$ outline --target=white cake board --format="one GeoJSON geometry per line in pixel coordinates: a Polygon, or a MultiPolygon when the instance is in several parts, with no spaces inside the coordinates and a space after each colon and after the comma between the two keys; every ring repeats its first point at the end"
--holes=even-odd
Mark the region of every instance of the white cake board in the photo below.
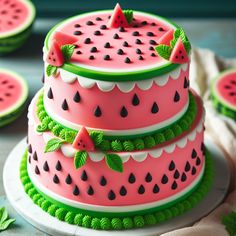
{"type": "Polygon", "coordinates": [[[27,194],[25,193],[21,182],[19,178],[19,168],[21,160],[27,146],[26,139],[23,139],[12,151],[6,161],[3,172],[3,178],[4,186],[8,199],[17,212],[31,224],[37,228],[51,235],[59,236],[60,235],[64,236],[68,235],[87,236],[128,236],[137,236],[158,235],[172,230],[191,225],[192,224],[209,213],[220,204],[226,195],[229,186],[230,178],[230,170],[227,162],[221,150],[213,143],[207,139],[205,143],[213,158],[215,173],[212,187],[206,197],[198,205],[188,212],[178,217],[158,225],[141,229],[128,230],[124,231],[98,231],[68,224],[58,220],[42,210],[41,208],[34,204],[27,194]]]}

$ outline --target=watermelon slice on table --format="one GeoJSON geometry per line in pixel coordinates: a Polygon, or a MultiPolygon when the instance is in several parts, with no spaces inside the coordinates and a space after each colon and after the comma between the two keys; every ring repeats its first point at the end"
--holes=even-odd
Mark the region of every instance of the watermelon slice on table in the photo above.
{"type": "Polygon", "coordinates": [[[181,38],[179,38],[176,43],[172,51],[170,56],[169,61],[175,64],[183,64],[188,62],[189,60],[188,54],[182,41],[181,38]]]}
{"type": "Polygon", "coordinates": [[[14,72],[4,69],[0,69],[0,127],[9,123],[16,119],[22,112],[24,109],[25,105],[28,95],[28,87],[24,79],[20,76],[14,72]]]}
{"type": "Polygon", "coordinates": [[[162,36],[160,38],[157,42],[159,44],[170,45],[170,41],[173,39],[174,35],[174,31],[175,30],[171,29],[168,31],[162,36]]]}
{"type": "Polygon", "coordinates": [[[82,127],[78,133],[72,145],[75,149],[83,151],[94,151],[95,149],[94,143],[93,142],[86,128],[84,127],[82,127]]]}
{"type": "Polygon", "coordinates": [[[54,39],[55,39],[57,43],[60,47],[67,44],[73,44],[77,42],[78,41],[77,37],[76,37],[72,35],[66,34],[62,32],[58,31],[57,30],[54,34],[54,39]]]}
{"type": "Polygon", "coordinates": [[[219,74],[213,82],[212,85],[211,90],[212,100],[214,105],[218,112],[235,120],[236,120],[236,68],[228,70],[227,70],[222,73],[219,74]]]}
{"type": "Polygon", "coordinates": [[[46,59],[47,63],[53,66],[58,67],[62,66],[64,63],[64,59],[63,54],[59,45],[56,41],[57,40],[53,40],[51,46],[50,50],[49,51],[46,59]]]}

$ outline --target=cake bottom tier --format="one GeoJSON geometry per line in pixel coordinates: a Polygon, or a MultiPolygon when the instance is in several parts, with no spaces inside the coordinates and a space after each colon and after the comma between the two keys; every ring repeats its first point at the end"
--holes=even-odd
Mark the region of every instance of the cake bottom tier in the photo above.
{"type": "Polygon", "coordinates": [[[99,230],[122,230],[136,228],[140,228],[157,224],[175,217],[189,210],[198,204],[198,202],[202,200],[208,191],[211,185],[213,174],[213,168],[211,156],[209,152],[205,149],[205,165],[204,172],[201,179],[195,187],[179,198],[162,207],[150,209],[148,212],[144,211],[129,216],[125,216],[121,213],[117,213],[115,214],[103,212],[98,213],[81,209],[67,205],[49,196],[38,189],[32,182],[29,176],[27,165],[28,161],[28,151],[26,151],[22,159],[20,170],[20,177],[25,191],[32,200],[34,204],[36,204],[52,216],[62,221],[88,228],[99,230]]]}

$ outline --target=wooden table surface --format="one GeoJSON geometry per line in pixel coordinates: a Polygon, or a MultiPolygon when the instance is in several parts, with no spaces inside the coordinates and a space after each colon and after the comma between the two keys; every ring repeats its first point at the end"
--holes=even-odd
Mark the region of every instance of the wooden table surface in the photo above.
{"type": "MultiPolygon", "coordinates": [[[[236,58],[236,19],[177,19],[176,21],[180,26],[184,28],[191,41],[194,46],[208,48],[216,52],[218,55],[226,57],[236,58]]],[[[11,69],[23,75],[28,82],[30,90],[30,100],[39,88],[42,87],[41,79],[43,72],[42,50],[43,42],[45,35],[52,26],[61,20],[46,20],[48,19],[40,20],[39,18],[36,22],[33,34],[27,44],[23,48],[12,54],[0,58],[0,67],[11,69]]],[[[12,148],[27,134],[27,116],[25,112],[19,119],[10,125],[0,129],[0,172],[2,173],[4,162],[12,148]]],[[[2,175],[0,175],[0,202],[0,206],[6,205],[13,216],[17,218],[15,226],[0,234],[2,235],[45,235],[34,228],[27,223],[11,209],[4,196],[4,191],[2,183],[2,175]]]]}

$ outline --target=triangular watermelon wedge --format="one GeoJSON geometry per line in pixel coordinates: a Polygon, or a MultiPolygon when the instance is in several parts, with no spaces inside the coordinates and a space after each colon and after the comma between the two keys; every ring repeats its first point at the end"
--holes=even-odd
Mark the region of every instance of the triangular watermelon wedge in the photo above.
{"type": "Polygon", "coordinates": [[[93,142],[86,128],[84,127],[82,127],[78,133],[72,145],[75,149],[83,151],[83,150],[86,151],[94,151],[95,149],[94,143],[93,142]]]}
{"type": "Polygon", "coordinates": [[[170,45],[170,41],[174,38],[174,31],[175,30],[171,29],[169,30],[162,36],[160,38],[157,42],[159,44],[170,45]]]}
{"type": "Polygon", "coordinates": [[[53,40],[49,51],[47,56],[46,61],[47,63],[53,66],[59,67],[63,65],[64,63],[64,59],[61,49],[59,45],[56,41],[57,40],[53,40]]]}
{"type": "Polygon", "coordinates": [[[176,43],[172,51],[170,56],[169,61],[175,64],[183,64],[188,62],[189,60],[189,58],[184,45],[181,39],[182,38],[179,38],[176,43]]]}
{"type": "Polygon", "coordinates": [[[53,38],[55,39],[57,43],[60,47],[67,44],[73,44],[78,41],[77,37],[76,37],[72,35],[66,34],[60,31],[56,31],[54,34],[53,38]]]}
{"type": "Polygon", "coordinates": [[[111,17],[109,21],[107,26],[110,28],[129,27],[129,24],[123,12],[121,7],[120,7],[119,3],[117,3],[114,9],[111,17]]]}

